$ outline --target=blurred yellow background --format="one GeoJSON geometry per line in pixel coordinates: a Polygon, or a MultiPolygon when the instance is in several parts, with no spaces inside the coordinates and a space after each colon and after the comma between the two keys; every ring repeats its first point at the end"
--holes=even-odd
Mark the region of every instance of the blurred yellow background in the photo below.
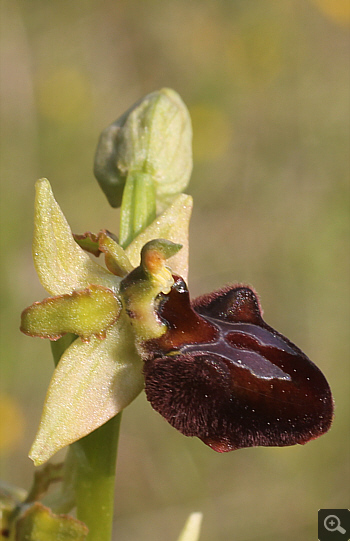
{"type": "Polygon", "coordinates": [[[349,0],[125,0],[49,1],[1,0],[1,82],[0,89],[1,133],[1,349],[0,446],[1,478],[29,489],[34,468],[26,456],[36,430],[45,393],[53,368],[48,342],[22,336],[18,329],[21,309],[46,296],[37,279],[31,259],[34,183],[38,177],[47,177],[74,233],[107,228],[117,233],[118,211],[111,209],[93,177],[92,162],[99,133],[142,95],[167,85],[178,91],[191,111],[194,133],[194,171],[188,190],[195,202],[190,238],[190,288],[194,296],[233,282],[251,283],[260,294],[266,321],[302,348],[327,376],[335,396],[336,412],[333,428],[327,435],[302,447],[250,449],[219,455],[197,440],[183,437],[152,410],[142,394],[123,414],[116,487],[115,541],[174,541],[190,511],[204,511],[202,541],[310,541],[317,538],[317,509],[349,507],[349,298],[349,126],[350,120],[349,29],[349,0]]]}

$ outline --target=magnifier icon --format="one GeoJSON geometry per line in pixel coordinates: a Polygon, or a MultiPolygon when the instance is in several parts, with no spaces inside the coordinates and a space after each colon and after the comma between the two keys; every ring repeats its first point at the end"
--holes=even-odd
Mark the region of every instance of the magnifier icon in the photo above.
{"type": "Polygon", "coordinates": [[[328,531],[333,532],[337,531],[341,533],[341,534],[345,534],[346,530],[345,529],[341,527],[340,520],[336,515],[328,515],[324,520],[324,526],[328,531]]]}

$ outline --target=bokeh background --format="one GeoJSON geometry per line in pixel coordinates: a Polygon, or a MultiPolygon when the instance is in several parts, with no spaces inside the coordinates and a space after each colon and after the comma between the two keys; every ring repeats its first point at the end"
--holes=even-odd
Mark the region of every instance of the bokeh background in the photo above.
{"type": "Polygon", "coordinates": [[[220,456],[195,439],[182,437],[149,407],[143,394],[124,412],[118,461],[115,524],[115,541],[174,541],[190,511],[204,511],[202,541],[310,541],[317,538],[317,509],[349,507],[349,249],[349,136],[350,108],[349,43],[350,3],[346,0],[88,0],[84,1],[1,0],[1,270],[1,347],[0,442],[1,478],[29,489],[34,469],[27,455],[36,430],[52,367],[49,343],[19,334],[19,314],[24,307],[46,296],[35,274],[31,258],[34,182],[38,177],[47,176],[74,232],[117,230],[118,212],[109,207],[92,174],[92,161],[99,133],[142,95],[166,85],[178,90],[191,111],[194,133],[194,171],[188,190],[195,202],[190,234],[190,288],[194,296],[235,281],[253,284],[261,296],[266,321],[299,345],[325,373],[335,394],[336,412],[334,424],[329,434],[302,447],[240,450],[220,456]]]}

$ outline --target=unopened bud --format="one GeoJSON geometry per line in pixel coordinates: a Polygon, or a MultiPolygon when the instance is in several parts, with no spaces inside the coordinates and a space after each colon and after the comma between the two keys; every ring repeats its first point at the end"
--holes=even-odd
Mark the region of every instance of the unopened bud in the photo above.
{"type": "Polygon", "coordinates": [[[192,132],[190,116],[184,103],[176,92],[167,88],[149,94],[139,101],[117,120],[103,131],[100,137],[95,157],[94,168],[94,173],[100,185],[112,207],[120,207],[126,178],[130,172],[141,172],[150,175],[155,182],[157,202],[161,207],[168,204],[175,195],[183,191],[187,185],[192,171],[192,132]]]}

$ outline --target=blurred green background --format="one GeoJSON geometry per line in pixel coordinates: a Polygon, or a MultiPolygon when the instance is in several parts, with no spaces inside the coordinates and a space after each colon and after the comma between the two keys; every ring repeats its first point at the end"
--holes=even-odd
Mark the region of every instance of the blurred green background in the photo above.
{"type": "Polygon", "coordinates": [[[191,111],[194,133],[194,171],[188,190],[195,202],[190,234],[190,288],[194,296],[235,281],[252,284],[260,294],[266,321],[299,345],[325,373],[335,394],[336,412],[333,428],[327,435],[302,447],[250,449],[219,455],[197,440],[183,437],[152,410],[142,395],[124,412],[117,471],[115,541],[154,541],[175,540],[188,514],[196,509],[205,512],[201,541],[310,541],[317,538],[317,509],[349,507],[349,260],[349,128],[350,116],[349,35],[350,9],[348,0],[161,0],[87,1],[3,0],[1,4],[1,313],[1,345],[0,442],[1,478],[28,489],[35,469],[26,455],[35,433],[53,365],[48,342],[22,336],[18,329],[21,309],[46,296],[37,279],[31,259],[34,183],[38,177],[49,177],[58,200],[74,232],[117,230],[118,211],[110,209],[92,174],[92,161],[99,133],[142,95],[167,85],[178,91],[191,111]]]}

